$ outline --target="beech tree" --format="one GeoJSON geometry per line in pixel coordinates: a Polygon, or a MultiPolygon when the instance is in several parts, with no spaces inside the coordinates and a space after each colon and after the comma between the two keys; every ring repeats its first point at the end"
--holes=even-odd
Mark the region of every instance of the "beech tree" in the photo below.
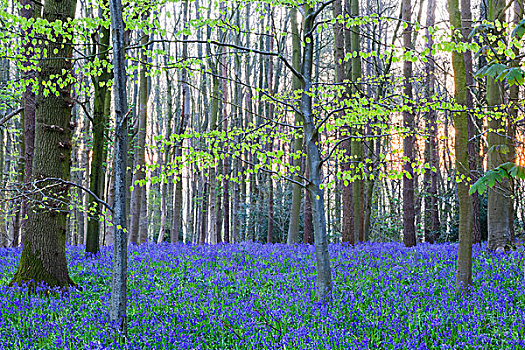
{"type": "Polygon", "coordinates": [[[48,28],[52,28],[52,24],[60,21],[63,32],[55,31],[52,40],[44,40],[39,52],[47,52],[47,57],[39,61],[37,75],[39,87],[35,115],[35,145],[31,178],[35,186],[28,204],[27,219],[23,227],[24,244],[18,268],[11,283],[21,284],[26,283],[35,284],[43,282],[50,286],[68,287],[75,284],[69,276],[65,251],[67,214],[68,210],[66,199],[68,194],[70,169],[71,130],[74,126],[71,122],[71,110],[73,103],[71,99],[71,60],[73,49],[69,24],[75,16],[76,0],[46,0],[43,7],[42,18],[47,21],[48,28]]]}
{"type": "MultiPolygon", "coordinates": [[[[452,52],[452,61],[454,72],[454,81],[455,87],[454,96],[459,108],[464,110],[454,112],[456,169],[459,179],[457,184],[459,204],[459,246],[457,267],[456,284],[457,289],[461,291],[468,291],[472,283],[472,202],[469,196],[469,179],[470,175],[468,145],[468,134],[467,113],[466,109],[467,103],[467,91],[465,62],[464,55],[457,51],[452,52]]],[[[460,38],[460,29],[464,23],[462,23],[458,0],[448,0],[450,22],[453,27],[453,38],[460,38]]]]}

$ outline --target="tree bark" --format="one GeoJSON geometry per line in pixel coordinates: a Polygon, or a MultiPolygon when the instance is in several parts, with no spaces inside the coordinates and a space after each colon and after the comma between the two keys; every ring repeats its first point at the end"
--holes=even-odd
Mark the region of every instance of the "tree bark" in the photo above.
{"type": "Polygon", "coordinates": [[[113,55],[114,77],[115,140],[113,166],[114,176],[114,203],[113,222],[115,229],[113,255],[112,278],[110,309],[110,320],[116,324],[124,338],[127,334],[127,318],[126,314],[127,292],[127,245],[126,229],[127,214],[126,210],[127,182],[126,178],[127,172],[128,126],[127,120],[128,108],[126,93],[126,72],[124,40],[124,25],[122,17],[122,5],[120,0],[109,0],[111,17],[111,23],[113,55]]]}
{"type": "MultiPolygon", "coordinates": [[[[412,110],[412,84],[410,79],[413,79],[412,68],[412,62],[406,58],[403,63],[404,89],[404,103],[409,109],[403,111],[403,124],[407,133],[404,137],[403,142],[403,151],[405,159],[403,166],[403,240],[406,247],[416,246],[415,217],[414,184],[414,174],[412,166],[415,160],[414,155],[414,146],[415,142],[414,129],[414,114],[412,110]]],[[[411,10],[412,12],[411,0],[403,0],[402,5],[402,19],[405,23],[406,27],[403,32],[403,43],[406,52],[413,48],[412,35],[411,10]]]]}
{"type": "Polygon", "coordinates": [[[301,72],[303,77],[303,92],[301,98],[301,112],[304,120],[304,124],[303,128],[307,153],[307,160],[309,171],[309,175],[307,189],[311,197],[312,205],[312,218],[313,223],[317,274],[316,287],[316,295],[319,302],[327,302],[331,300],[332,278],[328,248],[323,190],[321,173],[322,169],[322,162],[319,147],[319,133],[317,128],[314,123],[312,93],[312,85],[311,78],[312,74],[314,43],[312,33],[314,27],[315,15],[312,9],[306,6],[305,10],[304,33],[304,46],[302,66],[301,72]]]}
{"type": "MultiPolygon", "coordinates": [[[[68,287],[75,284],[69,276],[65,251],[67,213],[68,207],[61,202],[67,197],[69,188],[62,183],[51,189],[44,188],[52,183],[48,178],[58,178],[69,181],[70,170],[71,128],[70,122],[71,114],[71,85],[60,87],[55,79],[69,73],[72,68],[72,38],[68,35],[55,34],[55,41],[44,41],[43,48],[48,53],[47,57],[39,62],[38,80],[39,84],[39,95],[35,115],[35,147],[32,180],[42,181],[36,185],[41,190],[31,198],[39,202],[32,202],[28,205],[27,220],[23,229],[24,243],[19,265],[11,284],[36,283],[42,282],[50,286],[68,287]],[[57,90],[57,95],[53,92],[44,94],[43,81],[50,82],[57,90]],[[40,202],[50,207],[40,208],[40,202]]],[[[51,23],[59,20],[64,24],[68,24],[75,15],[76,1],[68,0],[47,0],[43,8],[43,18],[51,23]]]]}
{"type": "MultiPolygon", "coordinates": [[[[459,111],[454,113],[456,169],[457,175],[460,180],[457,184],[458,197],[459,203],[459,242],[456,281],[456,287],[459,292],[467,292],[472,284],[472,202],[468,193],[469,187],[468,177],[470,172],[469,164],[468,143],[468,115],[466,111],[459,111]]],[[[455,87],[454,94],[456,103],[465,109],[467,103],[467,88],[466,79],[465,58],[463,54],[456,51],[452,52],[452,62],[454,73],[454,83],[455,87]]],[[[461,14],[459,8],[458,0],[448,0],[449,14],[450,21],[453,28],[453,37],[457,39],[461,33],[460,28],[462,27],[461,14]]]]}
{"type": "MultiPolygon", "coordinates": [[[[105,174],[106,170],[103,165],[107,157],[107,148],[105,144],[107,132],[106,131],[106,125],[109,116],[106,113],[106,98],[109,97],[108,93],[108,82],[110,78],[110,73],[103,67],[100,75],[91,77],[94,87],[94,101],[92,129],[93,131],[93,143],[90,176],[90,191],[100,199],[104,199],[105,174]]],[[[94,212],[88,217],[88,221],[86,239],[86,253],[96,254],[99,250],[101,206],[96,202],[95,197],[88,195],[88,209],[95,208],[94,212]]],[[[110,31],[108,27],[101,26],[99,30],[97,49],[97,56],[100,62],[105,62],[108,58],[110,31]]]]}
{"type": "MultiPolygon", "coordinates": [[[[346,140],[341,145],[344,151],[345,156],[341,167],[344,175],[341,182],[342,184],[342,203],[343,209],[342,238],[342,243],[347,243],[353,246],[355,243],[355,238],[353,196],[353,184],[350,180],[352,167],[351,166],[353,158],[352,151],[352,144],[351,140],[346,140]]],[[[344,32],[344,43],[348,50],[352,52],[352,31],[348,27],[344,32]]],[[[345,69],[347,77],[351,78],[352,70],[352,60],[347,60],[345,69]]],[[[352,134],[352,130],[351,126],[344,126],[342,137],[347,137],[352,134]]],[[[350,16],[351,5],[349,0],[345,0],[345,15],[350,16]]]]}
{"type": "MultiPolygon", "coordinates": [[[[364,219],[363,176],[362,174],[354,174],[357,176],[352,185],[353,220],[354,228],[354,234],[357,241],[362,242],[364,241],[364,219]]],[[[362,72],[360,54],[360,33],[359,26],[354,26],[350,35],[351,46],[350,47],[352,53],[357,53],[351,57],[351,73],[350,77],[353,82],[357,82],[361,78],[362,72]]],[[[358,139],[353,139],[351,142],[351,146],[352,162],[359,163],[363,161],[364,151],[363,142],[358,139]]],[[[351,0],[350,7],[350,13],[352,17],[359,17],[359,0],[351,0]]],[[[352,90],[353,97],[357,97],[359,92],[355,86],[352,90]]],[[[355,130],[358,128],[353,128],[351,129],[355,130]]],[[[357,170],[357,166],[353,168],[357,170]]]]}
{"type": "MultiPolygon", "coordinates": [[[[437,179],[439,168],[439,159],[437,153],[437,144],[436,140],[437,134],[437,112],[431,107],[427,114],[427,118],[426,123],[429,136],[425,144],[425,163],[430,165],[430,169],[425,172],[424,179],[424,185],[427,193],[425,197],[425,211],[424,226],[425,242],[434,243],[439,233],[439,212],[437,204],[437,179]]],[[[434,42],[433,37],[428,28],[435,26],[435,16],[436,0],[428,0],[426,27],[427,47],[429,54],[425,67],[427,95],[427,100],[432,103],[434,101],[435,89],[435,81],[434,74],[435,69],[434,58],[432,54],[432,49],[434,42]]]]}
{"type": "Polygon", "coordinates": [[[148,69],[147,66],[147,56],[146,54],[148,38],[147,34],[141,32],[140,41],[142,46],[140,56],[139,87],[139,100],[138,125],[136,146],[134,150],[135,160],[135,171],[132,184],[133,190],[131,193],[131,223],[129,239],[129,243],[137,245],[139,243],[140,229],[142,219],[141,215],[143,214],[142,205],[147,205],[145,179],[146,175],[145,166],[145,155],[146,139],[147,117],[148,89],[146,73],[148,69]]]}
{"type": "MultiPolygon", "coordinates": [[[[223,195],[223,226],[224,242],[229,244],[230,240],[230,200],[229,185],[230,159],[227,155],[223,161],[222,173],[223,177],[222,179],[223,195]]],[[[226,79],[222,79],[222,129],[225,135],[228,135],[228,121],[229,117],[228,104],[229,95],[228,86],[228,82],[226,79]]],[[[222,47],[222,77],[229,77],[227,54],[226,47],[222,47]]],[[[220,3],[224,5],[224,1],[220,3]]]]}
{"type": "MultiPolygon", "coordinates": [[[[488,221],[488,241],[487,246],[489,250],[496,251],[503,251],[511,248],[511,232],[510,227],[511,215],[510,211],[511,201],[511,181],[507,179],[498,183],[498,185],[488,190],[488,207],[487,211],[488,221]]],[[[506,133],[507,127],[506,122],[508,118],[500,116],[490,118],[488,125],[489,130],[488,135],[488,166],[490,170],[508,161],[509,142],[506,133]]],[[[499,106],[503,104],[502,84],[489,76],[487,79],[487,100],[489,107],[496,111],[499,106]]],[[[504,8],[506,3],[502,0],[489,0],[488,11],[489,16],[488,20],[491,21],[499,20],[503,24],[505,16],[504,8]]]]}
{"type": "MultiPolygon", "coordinates": [[[[292,202],[290,210],[290,221],[288,230],[287,243],[290,244],[299,243],[300,212],[303,193],[302,187],[298,184],[292,183],[292,202]]],[[[298,13],[296,8],[292,8],[290,12],[291,21],[292,43],[292,67],[298,71],[301,69],[301,44],[299,32],[299,24],[297,20],[297,15],[298,13]]],[[[293,151],[296,154],[303,150],[303,137],[302,130],[297,130],[294,136],[293,151]]],[[[302,165],[302,157],[294,157],[292,163],[298,173],[294,177],[295,181],[300,182],[301,180],[300,176],[303,170],[302,165]]],[[[294,75],[292,78],[292,90],[297,92],[301,87],[301,81],[294,75]]],[[[300,113],[295,113],[295,125],[300,125],[302,122],[302,117],[300,113]]]]}
{"type": "MultiPolygon", "coordinates": [[[[470,185],[474,184],[477,179],[476,173],[479,161],[480,163],[478,140],[476,133],[474,122],[472,118],[477,116],[472,115],[475,107],[471,90],[474,86],[473,63],[471,50],[466,50],[463,54],[465,63],[466,97],[468,136],[469,165],[470,173],[470,185]]],[[[476,192],[471,196],[472,206],[472,224],[473,238],[475,242],[481,242],[481,236],[480,209],[480,203],[478,193],[476,192]]],[[[465,42],[470,42],[469,36],[472,29],[471,0],[461,0],[462,35],[465,42]]]]}
{"type": "MultiPolygon", "coordinates": [[[[35,123],[36,97],[33,91],[33,85],[30,81],[36,78],[36,72],[32,69],[23,73],[22,78],[28,82],[22,94],[22,103],[24,108],[23,113],[24,135],[23,155],[24,159],[24,182],[29,183],[32,178],[33,163],[35,140],[35,123]]],[[[42,7],[37,3],[30,0],[20,0],[20,16],[27,19],[38,18],[41,16],[42,7]]],[[[33,42],[29,39],[31,35],[27,35],[28,39],[22,45],[24,57],[23,66],[28,67],[32,66],[29,60],[32,56],[31,52],[33,52],[34,48],[33,42]]],[[[24,242],[23,234],[24,232],[23,227],[26,221],[25,217],[28,209],[28,203],[23,199],[21,211],[21,241],[24,242]]],[[[13,246],[18,246],[18,239],[13,241],[13,246]]],[[[29,27],[26,34],[28,34],[32,27],[29,27]]],[[[25,32],[23,35],[26,36],[25,32]]]]}

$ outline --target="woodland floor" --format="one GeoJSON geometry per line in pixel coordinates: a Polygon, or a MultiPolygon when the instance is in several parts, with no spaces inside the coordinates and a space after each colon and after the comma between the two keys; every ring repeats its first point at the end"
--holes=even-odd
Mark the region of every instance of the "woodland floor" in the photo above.
{"type": "Polygon", "coordinates": [[[21,289],[6,287],[15,272],[21,249],[0,249],[0,349],[374,349],[523,349],[525,345],[525,285],[523,277],[523,249],[504,255],[497,256],[476,245],[474,252],[474,289],[469,297],[455,295],[454,281],[457,244],[434,245],[422,244],[410,250],[397,243],[360,245],[355,248],[330,245],[335,284],[332,306],[320,305],[315,302],[314,246],[299,245],[293,246],[245,243],[230,245],[204,246],[153,244],[129,248],[129,341],[124,345],[116,343],[109,320],[111,248],[103,248],[99,257],[85,259],[82,247],[67,247],[71,276],[84,290],[72,290],[69,295],[53,294],[28,294],[21,289]]]}

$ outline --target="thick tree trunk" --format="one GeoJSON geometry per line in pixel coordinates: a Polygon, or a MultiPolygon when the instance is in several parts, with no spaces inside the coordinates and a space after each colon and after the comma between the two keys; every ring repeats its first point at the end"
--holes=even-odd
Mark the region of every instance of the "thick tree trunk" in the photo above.
{"type": "MultiPolygon", "coordinates": [[[[65,251],[67,207],[61,200],[67,198],[69,187],[61,183],[50,189],[43,189],[54,181],[44,179],[53,178],[69,180],[70,170],[71,129],[70,123],[72,102],[70,85],[59,87],[55,79],[64,75],[63,71],[69,73],[71,69],[72,43],[70,38],[57,35],[54,41],[44,41],[43,48],[48,54],[48,59],[40,60],[38,76],[40,91],[35,116],[35,150],[34,154],[32,180],[40,182],[36,186],[43,190],[32,197],[36,202],[28,203],[27,220],[23,229],[24,235],[24,243],[19,265],[11,284],[36,283],[42,282],[52,286],[67,287],[75,283],[69,277],[65,251]],[[43,82],[52,81],[59,94],[51,93],[44,96],[43,82]],[[44,208],[39,204],[45,204],[44,208]]],[[[68,0],[55,1],[47,0],[43,8],[43,18],[51,23],[59,20],[63,23],[68,23],[75,15],[76,1],[68,0]]]]}
{"type": "MultiPolygon", "coordinates": [[[[414,162],[414,146],[415,142],[414,129],[414,114],[412,110],[412,86],[411,79],[413,79],[412,68],[412,62],[408,60],[403,61],[404,91],[405,104],[410,108],[403,111],[403,125],[407,132],[403,140],[403,149],[405,160],[403,167],[403,240],[406,247],[416,246],[415,217],[414,184],[414,174],[412,166],[414,162]]],[[[403,43],[406,51],[413,49],[412,37],[411,8],[411,0],[403,0],[402,5],[402,19],[405,23],[406,27],[403,32],[403,43]]]]}
{"type": "MultiPolygon", "coordinates": [[[[32,178],[33,163],[35,139],[35,123],[36,97],[34,92],[32,83],[28,83],[22,94],[22,102],[24,109],[23,113],[24,135],[23,155],[24,161],[24,182],[29,183],[32,178]]],[[[42,8],[39,4],[30,0],[20,0],[20,16],[28,19],[40,17],[42,8]]],[[[34,49],[33,41],[28,39],[28,41],[22,44],[25,59],[28,60],[32,57],[31,53],[34,49]]],[[[23,227],[26,221],[25,217],[28,209],[28,204],[26,200],[22,201],[21,215],[22,219],[21,224],[21,241],[24,242],[23,235],[24,232],[23,227]]],[[[33,69],[23,73],[23,79],[28,81],[36,77],[36,73],[33,69]]],[[[30,61],[24,61],[23,65],[27,67],[31,66],[30,61]]],[[[12,246],[18,246],[18,238],[12,242],[12,246]]],[[[29,26],[28,33],[31,28],[29,26]]]]}
{"type": "MultiPolygon", "coordinates": [[[[459,178],[464,180],[457,183],[459,206],[459,239],[458,256],[456,280],[456,287],[458,291],[463,292],[468,291],[472,283],[472,202],[468,193],[470,185],[467,179],[470,173],[468,147],[468,126],[467,119],[469,114],[465,111],[461,111],[454,114],[456,170],[459,178]]],[[[466,80],[465,59],[464,55],[454,50],[452,57],[452,63],[454,71],[454,80],[455,90],[454,92],[456,103],[463,107],[467,106],[467,87],[466,80]]],[[[448,0],[450,22],[453,28],[453,37],[458,38],[461,33],[459,28],[462,28],[461,14],[459,8],[458,0],[448,0]]]]}
{"type": "MultiPolygon", "coordinates": [[[[510,227],[511,215],[510,208],[512,204],[511,199],[511,181],[507,179],[498,183],[498,186],[488,189],[488,207],[487,211],[488,221],[488,241],[487,246],[489,250],[498,251],[503,251],[510,248],[511,244],[511,231],[510,227]]],[[[507,130],[506,122],[508,118],[502,116],[489,119],[488,126],[489,130],[488,135],[488,166],[490,170],[508,161],[509,142],[507,136],[502,130],[507,130]]],[[[496,82],[494,78],[487,77],[487,100],[489,107],[495,111],[499,106],[503,104],[503,88],[502,83],[496,82]]],[[[505,14],[503,10],[506,3],[502,0],[489,0],[488,11],[490,21],[498,20],[503,24],[505,14]]]]}

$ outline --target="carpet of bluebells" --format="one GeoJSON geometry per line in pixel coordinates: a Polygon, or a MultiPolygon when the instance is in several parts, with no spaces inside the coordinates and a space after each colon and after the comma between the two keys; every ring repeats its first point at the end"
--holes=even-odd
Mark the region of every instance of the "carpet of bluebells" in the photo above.
{"type": "Polygon", "coordinates": [[[457,245],[420,245],[410,250],[397,243],[360,245],[355,248],[331,245],[330,250],[335,282],[332,305],[322,305],[315,302],[314,246],[300,245],[293,246],[244,243],[232,245],[201,246],[183,245],[145,245],[129,248],[129,340],[120,344],[109,321],[109,310],[112,250],[104,247],[99,256],[85,258],[81,247],[67,247],[71,276],[83,288],[65,293],[27,293],[23,289],[6,287],[15,272],[21,249],[0,249],[0,349],[346,349],[525,349],[525,284],[523,280],[523,248],[508,254],[496,255],[479,246],[474,249],[474,289],[470,296],[455,295],[454,279],[457,245]]]}

